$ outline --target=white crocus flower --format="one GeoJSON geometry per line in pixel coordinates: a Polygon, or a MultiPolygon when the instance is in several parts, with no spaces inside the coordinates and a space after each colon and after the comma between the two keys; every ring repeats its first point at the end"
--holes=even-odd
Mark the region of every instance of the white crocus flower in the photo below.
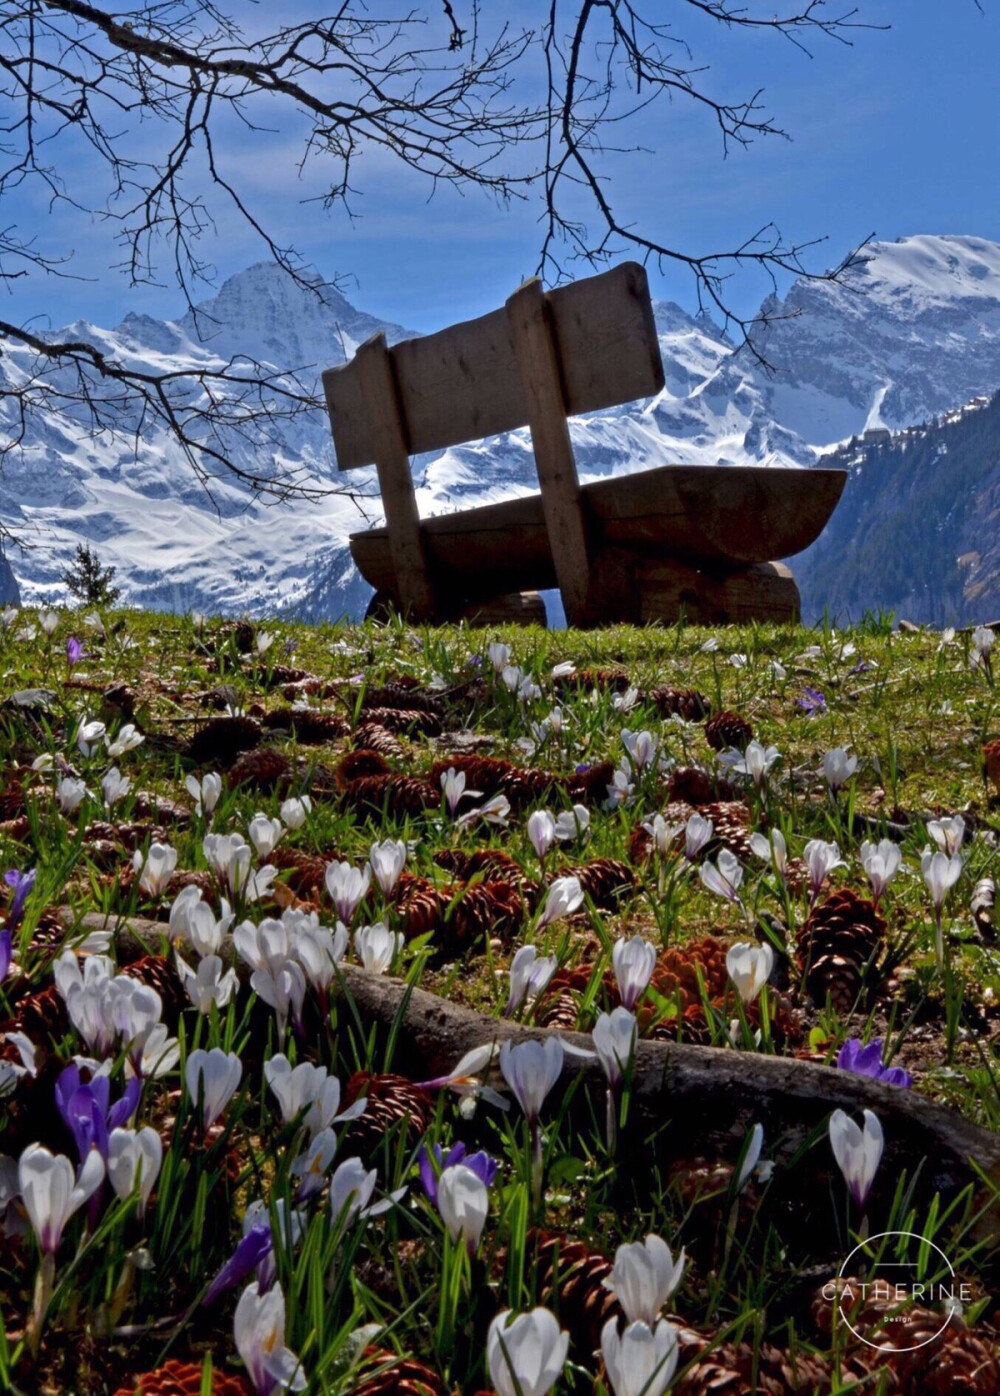
{"type": "Polygon", "coordinates": [[[299,1358],[285,1344],[285,1301],[280,1285],[274,1285],[261,1294],[258,1283],[254,1281],[242,1294],[236,1308],[234,1319],[234,1336],[237,1349],[258,1392],[263,1396],[270,1396],[276,1389],[300,1391],[307,1385],[307,1379],[299,1358]]]}
{"type": "Polygon", "coordinates": [[[302,1115],[304,1125],[314,1137],[337,1122],[344,1122],[362,1115],[368,1103],[364,1098],[358,1100],[342,1114],[339,1113],[341,1087],[338,1079],[328,1074],[327,1068],[305,1062],[293,1067],[285,1055],[277,1053],[264,1064],[264,1076],[279,1105],[283,1121],[287,1124],[292,1123],[302,1115]]]}
{"type": "Polygon", "coordinates": [[[526,825],[526,832],[529,840],[539,860],[543,862],[556,840],[556,827],[554,817],[547,810],[536,810],[529,816],[526,825]]]}
{"type": "Polygon", "coordinates": [[[333,931],[319,924],[314,912],[297,930],[295,937],[295,955],[312,987],[320,993],[327,991],[349,946],[349,931],[339,920],[333,931]]]}
{"type": "Polygon", "coordinates": [[[832,794],[836,795],[839,791],[856,773],[859,759],[843,748],[837,747],[826,752],[822,761],[822,773],[830,788],[832,794]]]}
{"type": "Polygon", "coordinates": [[[106,735],[106,726],[103,722],[93,719],[87,719],[81,725],[77,733],[77,745],[83,756],[89,758],[104,740],[106,735]]]}
{"type": "Polygon", "coordinates": [[[354,937],[355,952],[363,968],[370,973],[381,974],[388,972],[394,959],[402,947],[404,939],[401,933],[392,933],[382,922],[359,928],[354,937]]]}
{"type": "Polygon", "coordinates": [[[830,872],[844,865],[838,844],[817,839],[808,841],[803,851],[803,858],[808,874],[811,900],[815,901],[830,872]]]}
{"type": "Polygon", "coordinates": [[[106,805],[110,809],[126,795],[131,787],[131,779],[123,776],[117,767],[113,767],[102,777],[101,784],[102,791],[106,805]]]}
{"type": "Polygon", "coordinates": [[[934,843],[950,858],[958,854],[962,847],[965,837],[965,821],[961,815],[927,821],[927,830],[934,843]]]}
{"type": "Polygon", "coordinates": [[[482,792],[470,790],[466,790],[466,774],[464,770],[457,770],[453,767],[449,767],[446,771],[441,774],[440,781],[444,802],[449,815],[453,817],[463,796],[478,797],[482,792]]]}
{"type": "Polygon", "coordinates": [[[739,1174],[735,1179],[734,1190],[737,1193],[741,1192],[757,1165],[762,1150],[764,1136],[763,1125],[757,1121],[752,1128],[743,1158],[739,1174]]]}
{"type": "Polygon", "coordinates": [[[297,797],[290,797],[282,803],[279,811],[281,820],[289,830],[295,831],[303,827],[312,808],[312,802],[308,794],[297,797]]]}
{"type": "Polygon", "coordinates": [[[53,610],[47,610],[39,612],[38,619],[40,627],[47,638],[51,639],[59,625],[59,615],[57,611],[53,610]]]}
{"type": "Polygon", "coordinates": [[[829,1124],[829,1137],[835,1159],[847,1183],[856,1204],[861,1208],[865,1207],[883,1151],[884,1138],[880,1120],[866,1108],[863,1113],[864,1123],[863,1131],[843,1110],[838,1109],[832,1113],[829,1124]]]}
{"type": "Polygon", "coordinates": [[[531,1039],[515,1042],[505,1041],[500,1048],[499,1059],[500,1070],[530,1124],[535,1124],[539,1118],[543,1104],[562,1072],[564,1059],[563,1042],[557,1037],[548,1037],[543,1042],[531,1039]]]}
{"type": "Polygon", "coordinates": [[[775,746],[765,747],[755,739],[748,743],[745,753],[741,753],[731,765],[732,771],[745,775],[759,787],[763,787],[773,766],[780,758],[780,753],[775,746]]]}
{"type": "Polygon", "coordinates": [[[771,863],[783,881],[787,875],[788,863],[788,856],[786,840],[780,829],[772,829],[769,837],[759,833],[753,833],[750,837],[750,846],[753,853],[764,862],[771,863]]]}
{"type": "Polygon", "coordinates": [[[387,840],[370,845],[369,863],[377,885],[384,896],[389,897],[393,894],[405,865],[407,857],[407,846],[403,840],[387,840]]]}
{"type": "Polygon", "coordinates": [[[584,903],[584,893],[578,877],[568,876],[555,879],[549,887],[540,917],[537,924],[540,929],[578,910],[584,903]]]}
{"type": "Polygon", "coordinates": [[[616,1092],[628,1074],[633,1059],[638,1038],[638,1027],[635,1015],[623,1006],[617,1006],[610,1013],[601,1013],[593,1027],[592,1037],[598,1058],[612,1091],[616,1092]]]}
{"type": "Polygon", "coordinates": [[[195,804],[195,809],[198,814],[210,815],[215,809],[222,790],[222,777],[215,773],[208,773],[199,781],[195,775],[186,776],[185,785],[195,804]]]}
{"type": "Polygon", "coordinates": [[[272,853],[285,832],[281,819],[269,817],[261,812],[256,812],[248,827],[249,840],[259,858],[265,859],[272,853]]]}
{"type": "Polygon", "coordinates": [[[712,838],[714,830],[712,821],[699,814],[695,813],[689,817],[684,827],[685,843],[684,856],[690,862],[694,862],[712,838]]]}
{"type": "Polygon", "coordinates": [[[233,969],[225,970],[220,956],[210,953],[200,960],[196,971],[177,953],[176,965],[180,979],[191,1003],[202,1014],[209,1013],[213,1005],[222,1008],[230,1003],[238,991],[238,982],[233,969]]]}
{"type": "Polygon", "coordinates": [[[499,642],[493,642],[488,647],[488,656],[491,664],[498,675],[502,674],[503,670],[509,665],[511,654],[510,646],[499,642]]]}
{"type": "Polygon", "coordinates": [[[105,1164],[96,1148],[88,1152],[78,1174],[69,1159],[62,1155],[53,1155],[40,1144],[30,1144],[21,1155],[18,1164],[18,1182],[23,1203],[43,1254],[54,1255],[59,1247],[65,1227],[72,1216],[94,1194],[105,1178],[105,1164]]]}
{"type": "Polygon", "coordinates": [[[463,1242],[470,1256],[474,1256],[478,1248],[489,1212],[489,1193],[486,1185],[473,1169],[460,1162],[444,1169],[438,1182],[437,1199],[438,1210],[453,1241],[463,1242]]]}
{"type": "Polygon", "coordinates": [[[107,1174],[113,1190],[120,1199],[127,1199],[138,1189],[140,1219],[144,1214],[161,1168],[163,1148],[159,1135],[153,1127],[145,1126],[137,1130],[121,1128],[113,1129],[109,1136],[107,1174]]]}
{"type": "Polygon", "coordinates": [[[675,1261],[668,1245],[658,1235],[649,1234],[644,1241],[619,1245],[610,1275],[603,1281],[604,1287],[615,1294],[628,1322],[643,1322],[652,1327],[661,1315],[662,1310],[681,1282],[685,1266],[685,1253],[683,1248],[675,1261]]]}
{"type": "Polygon", "coordinates": [[[626,1009],[633,1011],[641,999],[651,980],[657,957],[655,947],[637,934],[630,939],[616,941],[612,948],[612,964],[622,1004],[626,1009]]]}
{"type": "Polygon", "coordinates": [[[368,892],[371,878],[371,867],[367,865],[362,871],[346,861],[327,864],[324,882],[339,919],[348,926],[368,892]]]}
{"type": "Polygon", "coordinates": [[[641,771],[652,765],[655,761],[659,746],[659,741],[647,730],[633,732],[628,729],[624,729],[621,734],[622,740],[631,762],[636,770],[641,771]]]}
{"type": "Polygon", "coordinates": [[[405,1188],[399,1189],[382,1201],[372,1204],[370,1200],[373,1194],[377,1178],[377,1170],[366,1171],[360,1158],[352,1157],[343,1161],[336,1169],[330,1181],[329,1196],[331,1222],[341,1218],[343,1225],[349,1225],[358,1216],[364,1218],[377,1216],[389,1210],[405,1193],[405,1188]]]}
{"type": "Polygon", "coordinates": [[[558,966],[557,957],[539,957],[533,944],[519,947],[513,958],[509,972],[509,996],[504,1012],[507,1017],[539,996],[548,984],[558,966]]]}
{"type": "Polygon", "coordinates": [[[127,723],[122,726],[117,734],[113,739],[109,737],[105,738],[108,755],[113,759],[119,759],[124,755],[142,745],[145,740],[144,735],[136,728],[135,724],[127,723]]]}
{"type": "Polygon", "coordinates": [[[144,858],[142,851],[137,849],[133,856],[133,867],[138,875],[139,886],[148,896],[156,898],[162,896],[176,868],[178,860],[177,850],[166,844],[153,842],[144,858]]]}
{"type": "Polygon", "coordinates": [[[61,811],[64,815],[68,815],[77,809],[88,793],[85,782],[81,779],[70,777],[63,777],[58,783],[56,790],[56,797],[61,811]]]}
{"type": "Polygon", "coordinates": [[[228,1053],[217,1047],[209,1050],[198,1049],[189,1053],[185,1066],[185,1084],[193,1106],[201,1099],[203,1125],[206,1130],[214,1124],[240,1085],[243,1069],[240,1059],[235,1053],[228,1053]]]}
{"type": "Polygon", "coordinates": [[[889,884],[899,871],[902,864],[902,852],[899,846],[888,839],[883,839],[877,844],[867,841],[862,842],[860,850],[861,863],[872,889],[874,901],[877,905],[889,884]]]}
{"type": "Polygon", "coordinates": [[[709,861],[700,864],[699,873],[702,882],[707,890],[733,903],[740,903],[739,890],[743,877],[743,868],[731,850],[724,848],[719,851],[715,864],[709,861]]]}
{"type": "Polygon", "coordinates": [[[499,1396],[546,1396],[559,1379],[565,1365],[569,1346],[569,1333],[560,1330],[558,1321],[553,1313],[545,1308],[538,1307],[517,1317],[509,1310],[503,1311],[491,1322],[487,1338],[487,1358],[492,1384],[499,1396]]]}
{"type": "Polygon", "coordinates": [[[750,1003],[756,998],[770,977],[774,963],[774,950],[769,944],[755,945],[744,941],[731,946],[726,955],[726,969],[744,1003],[750,1003]]]}
{"type": "Polygon", "coordinates": [[[618,1321],[610,1318],[602,1330],[601,1341],[602,1355],[614,1396],[663,1396],[671,1384],[678,1362],[678,1337],[676,1328],[663,1318],[652,1328],[642,1321],[632,1322],[619,1334],[618,1321]]]}
{"type": "Polygon", "coordinates": [[[574,804],[572,810],[561,811],[555,819],[555,837],[560,842],[569,842],[576,839],[586,832],[590,824],[590,813],[586,806],[579,804],[574,804]]]}

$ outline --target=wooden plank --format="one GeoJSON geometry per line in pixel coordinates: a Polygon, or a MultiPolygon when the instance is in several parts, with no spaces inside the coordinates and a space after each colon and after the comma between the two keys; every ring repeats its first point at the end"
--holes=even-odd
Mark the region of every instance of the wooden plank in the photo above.
{"type": "Polygon", "coordinates": [[[369,407],[368,414],[374,458],[377,468],[393,572],[393,590],[399,598],[403,613],[416,621],[433,615],[435,600],[412,480],[404,423],[397,396],[392,367],[384,333],[378,333],[360,346],[355,357],[364,398],[369,407]]]}
{"type": "MultiPolygon", "coordinates": [[[[499,310],[430,335],[398,343],[390,349],[411,455],[496,434],[528,425],[528,413],[506,310],[499,310]]],[[[604,273],[555,289],[548,294],[551,324],[560,363],[565,404],[570,416],[656,395],[664,385],[663,372],[644,268],[635,263],[624,263],[604,273]]],[[[322,374],[339,468],[345,470],[374,463],[372,434],[356,361],[322,374]]]]}
{"type": "Polygon", "coordinates": [[[578,626],[587,624],[590,575],[588,534],[566,415],[558,352],[550,327],[545,295],[538,278],[525,282],[508,300],[506,306],[525,398],[549,545],[568,623],[578,626]]]}
{"type": "Polygon", "coordinates": [[[791,571],[783,564],[774,562],[764,563],[722,574],[691,568],[677,561],[660,560],[643,562],[638,575],[638,614],[633,617],[638,624],[660,623],[671,624],[683,617],[695,624],[743,624],[751,621],[790,624],[798,623],[800,613],[799,592],[791,571]]]}
{"type": "MultiPolygon", "coordinates": [[[[772,467],[666,466],[632,475],[615,477],[581,487],[590,522],[599,539],[654,557],[668,554],[699,564],[750,564],[795,554],[817,538],[840,498],[846,472],[825,469],[801,470],[772,467]],[[716,520],[712,485],[723,486],[741,507],[730,507],[716,520]],[[692,521],[685,500],[698,510],[692,521]],[[760,520],[749,512],[758,509],[760,520]]],[[[549,588],[556,584],[540,495],[531,495],[424,520],[421,527],[430,564],[443,585],[482,593],[495,584],[496,591],[549,588]]],[[[375,587],[390,589],[394,572],[384,529],[353,535],[350,548],[363,575],[375,587]]]]}

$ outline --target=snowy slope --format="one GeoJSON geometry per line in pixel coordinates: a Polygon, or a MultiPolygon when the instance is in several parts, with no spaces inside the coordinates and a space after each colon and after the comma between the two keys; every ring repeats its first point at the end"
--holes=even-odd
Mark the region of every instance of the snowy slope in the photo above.
{"type": "MultiPolygon", "coordinates": [[[[870,426],[912,424],[1000,386],[1000,245],[965,237],[915,237],[876,246],[840,285],[798,280],[784,300],[766,305],[775,318],[758,342],[774,371],[768,374],[745,352],[737,354],[714,324],[665,301],[655,307],[667,385],[656,399],[576,420],[571,426],[582,476],[592,478],[672,462],[813,464],[821,452],[870,426]]],[[[378,503],[332,494],[320,503],[261,504],[228,479],[216,480],[209,500],[173,442],[160,436],[95,438],[79,416],[53,412],[32,422],[22,448],[4,464],[0,522],[27,545],[7,551],[25,601],[59,598],[61,574],[80,538],[92,541],[103,560],[117,565],[127,601],[151,607],[263,613],[291,606],[314,617],[360,613],[368,593],[349,562],[346,534],[378,520],[378,503]]],[[[290,283],[274,265],[263,263],[230,278],[212,299],[173,323],[130,314],[114,331],[77,323],[69,331],[134,364],[158,368],[245,354],[309,378],[348,355],[370,334],[383,327],[392,342],[408,331],[374,320],[327,287],[319,295],[290,283]]],[[[535,478],[526,433],[519,432],[416,459],[414,469],[422,513],[440,512],[530,490],[535,478]]],[[[318,484],[338,488],[346,477],[337,477],[325,414],[317,413],[278,428],[279,457],[318,484]]],[[[230,446],[240,462],[267,471],[275,448],[256,453],[236,440],[230,446]]],[[[8,350],[0,361],[0,375],[18,376],[25,360],[8,350]]],[[[374,493],[371,471],[346,476],[350,489],[374,493]]]]}

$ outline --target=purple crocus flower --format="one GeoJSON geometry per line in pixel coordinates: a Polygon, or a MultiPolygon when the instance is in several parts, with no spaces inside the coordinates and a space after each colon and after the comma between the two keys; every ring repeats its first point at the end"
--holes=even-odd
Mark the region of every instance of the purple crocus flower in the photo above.
{"type": "Polygon", "coordinates": [[[838,1055],[836,1064],[839,1068],[880,1081],[886,1084],[906,1088],[912,1085],[912,1075],[901,1067],[886,1067],[883,1063],[882,1058],[884,1042],[881,1038],[873,1040],[864,1046],[859,1038],[852,1038],[845,1041],[838,1055]]]}
{"type": "Polygon", "coordinates": [[[12,958],[12,936],[9,928],[4,928],[0,933],[0,983],[5,979],[9,971],[12,958]]]}
{"type": "Polygon", "coordinates": [[[801,708],[810,716],[821,716],[827,713],[827,706],[825,696],[820,690],[807,686],[803,689],[803,696],[797,700],[797,705],[801,708]]]}
{"type": "Polygon", "coordinates": [[[848,672],[852,674],[859,674],[867,672],[875,667],[872,663],[861,658],[848,672]]]}
{"type": "Polygon", "coordinates": [[[263,1219],[251,1227],[240,1241],[231,1257],[222,1267],[211,1282],[202,1301],[203,1305],[210,1305],[223,1291],[240,1283],[271,1255],[273,1248],[273,1239],[269,1221],[263,1219]]]}
{"type": "Polygon", "coordinates": [[[142,1087],[137,1077],[129,1081],[121,1098],[112,1105],[110,1101],[110,1079],[106,1076],[95,1076],[88,1083],[83,1082],[77,1064],[71,1063],[60,1075],[55,1084],[56,1105],[63,1120],[74,1139],[81,1162],[85,1159],[91,1148],[96,1148],[107,1163],[110,1131],[125,1125],[137,1108],[142,1087]]]}
{"type": "Polygon", "coordinates": [[[66,649],[68,666],[71,668],[86,656],[83,642],[75,637],[70,637],[67,641],[66,649]]]}
{"type": "Polygon", "coordinates": [[[13,898],[6,914],[5,929],[13,933],[22,919],[25,903],[34,885],[37,870],[32,869],[24,873],[12,868],[5,873],[4,880],[12,888],[13,898]]]}
{"type": "Polygon", "coordinates": [[[440,1145],[433,1145],[433,1153],[437,1168],[426,1147],[422,1145],[418,1154],[419,1171],[424,1191],[431,1202],[437,1205],[438,1183],[440,1174],[453,1165],[461,1163],[472,1170],[488,1188],[493,1183],[499,1164],[484,1151],[468,1154],[465,1143],[458,1142],[443,1157],[440,1145]]]}

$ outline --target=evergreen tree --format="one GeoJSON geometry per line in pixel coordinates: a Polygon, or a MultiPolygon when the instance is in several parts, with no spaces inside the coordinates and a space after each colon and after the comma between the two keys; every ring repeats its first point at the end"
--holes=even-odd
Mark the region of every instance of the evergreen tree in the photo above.
{"type": "Polygon", "coordinates": [[[63,582],[80,604],[107,607],[112,607],[121,595],[121,590],[112,584],[116,573],[115,566],[102,567],[97,553],[87,544],[77,544],[74,564],[61,576],[63,582]]]}

